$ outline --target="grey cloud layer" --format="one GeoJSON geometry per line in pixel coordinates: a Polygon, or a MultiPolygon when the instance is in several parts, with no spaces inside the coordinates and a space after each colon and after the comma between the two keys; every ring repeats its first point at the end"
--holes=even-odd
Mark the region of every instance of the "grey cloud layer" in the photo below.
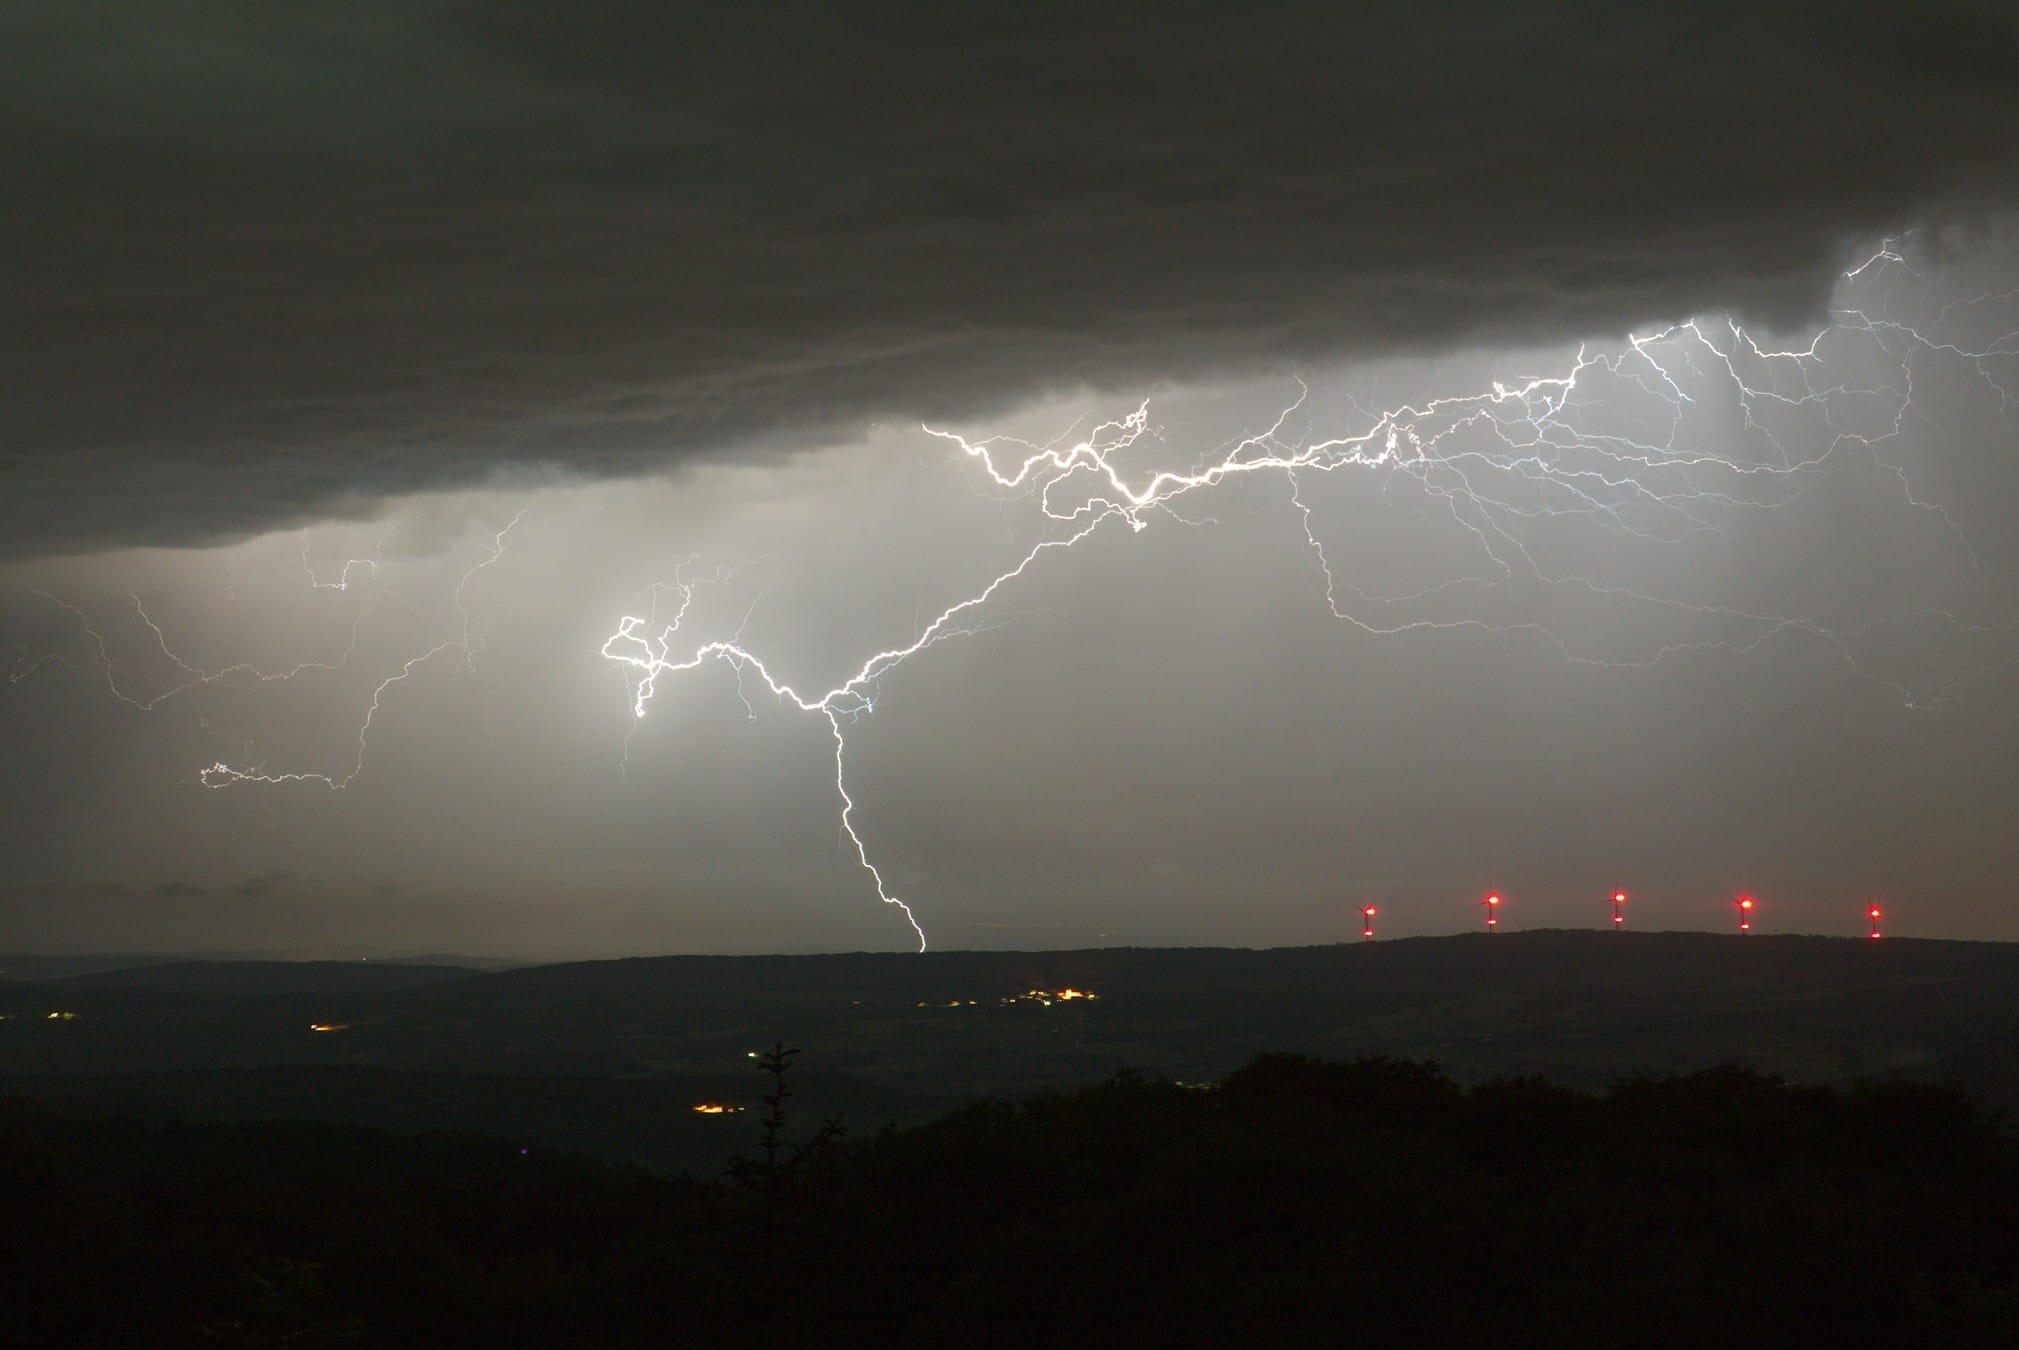
{"type": "Polygon", "coordinates": [[[2019,18],[1995,4],[1413,5],[1370,18],[1347,6],[1021,5],[984,17],[953,6],[358,3],[176,6],[81,2],[0,10],[0,551],[11,554],[212,539],[530,462],[625,474],[700,453],[776,448],[876,416],[952,416],[1050,389],[1283,367],[1320,354],[1591,332],[1726,304],[1778,319],[1816,312],[1845,241],[1942,211],[2010,201],[2019,157],[2019,18]]]}

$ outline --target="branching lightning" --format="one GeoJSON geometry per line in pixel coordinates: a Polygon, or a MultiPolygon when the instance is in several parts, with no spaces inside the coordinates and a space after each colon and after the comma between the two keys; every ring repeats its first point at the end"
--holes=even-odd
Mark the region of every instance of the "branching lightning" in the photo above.
{"type": "MultiPolygon", "coordinates": [[[[309,672],[333,672],[346,668],[357,652],[360,634],[374,610],[362,609],[351,619],[345,649],[333,660],[305,660],[283,670],[268,671],[246,662],[209,670],[194,664],[176,652],[137,594],[130,597],[136,613],[177,675],[166,687],[144,694],[130,690],[104,636],[81,607],[37,587],[16,587],[18,591],[53,603],[74,619],[93,656],[83,662],[61,652],[47,652],[9,672],[10,683],[18,684],[49,664],[74,669],[97,668],[114,698],[139,712],[151,712],[179,696],[210,687],[240,688],[291,681],[309,672]]],[[[388,689],[410,678],[418,669],[452,648],[461,652],[467,673],[476,676],[475,660],[482,652],[482,634],[475,627],[467,593],[474,578],[504,556],[507,538],[526,516],[524,507],[492,537],[485,555],[464,571],[452,595],[461,634],[401,660],[398,668],[374,686],[357,730],[355,756],[342,771],[290,770],[273,772],[260,767],[214,762],[198,771],[198,781],[213,789],[239,784],[317,783],[336,791],[349,786],[363,771],[370,736],[388,689]]],[[[299,557],[311,590],[347,593],[363,579],[380,577],[384,536],[374,557],[346,559],[335,580],[322,580],[311,563],[309,534],[303,530],[299,557]]]]}
{"type": "Polygon", "coordinates": [[[308,530],[302,530],[301,535],[301,548],[300,553],[302,568],[312,589],[345,592],[351,588],[353,571],[362,569],[375,580],[379,572],[379,556],[383,554],[384,536],[380,538],[378,547],[371,558],[346,559],[335,581],[324,581],[319,578],[310,560],[311,543],[308,530]]]}
{"type": "Polygon", "coordinates": [[[316,783],[335,791],[347,788],[363,772],[370,734],[387,689],[410,678],[417,669],[452,648],[460,651],[466,673],[476,676],[475,658],[482,653],[481,636],[475,634],[467,594],[472,579],[503,557],[507,538],[522,521],[527,511],[522,507],[503,528],[494,533],[487,554],[464,572],[452,596],[461,621],[460,639],[446,639],[402,662],[400,669],[376,685],[357,733],[355,757],[343,773],[296,770],[272,772],[257,768],[240,768],[218,761],[203,769],[198,777],[206,787],[219,788],[246,783],[271,784],[316,783]]]}
{"type": "Polygon", "coordinates": [[[219,761],[203,769],[199,776],[205,786],[215,788],[246,782],[269,784],[315,782],[336,791],[347,787],[363,772],[369,734],[387,689],[407,679],[419,667],[457,644],[452,640],[445,640],[427,651],[406,660],[399,671],[383,680],[374,690],[357,736],[355,757],[347,771],[340,776],[318,771],[287,771],[272,773],[254,769],[238,769],[219,761]]]}
{"type": "Polygon", "coordinates": [[[466,671],[472,676],[476,675],[475,659],[483,652],[481,637],[473,639],[472,618],[467,599],[468,586],[478,573],[492,566],[504,555],[506,539],[523,520],[526,510],[522,507],[505,526],[494,534],[488,554],[464,573],[456,588],[454,595],[455,605],[462,620],[460,646],[466,671]]]}
{"type": "MultiPolygon", "coordinates": [[[[1845,308],[1805,348],[1768,351],[1731,320],[1694,320],[1633,337],[1615,353],[1579,349],[1568,371],[1360,415],[1363,426],[1323,438],[1296,430],[1311,393],[1305,386],[1263,431],[1239,438],[1186,468],[1128,469],[1157,438],[1147,402],[1081,436],[1037,443],[925,428],[983,474],[986,488],[1034,500],[1048,533],[973,595],[949,605],[907,642],[871,654],[848,679],[817,695],[800,692],[735,635],[676,649],[694,585],[676,580],[682,604],[670,624],[627,614],[600,650],[627,673],[635,718],[643,718],[661,679],[717,660],[757,675],[776,699],[825,719],[832,734],[840,825],[881,901],[900,909],[924,948],[926,935],[910,905],[892,893],[858,829],[847,779],[846,728],[874,709],[878,679],[939,642],[989,625],[982,611],[1016,580],[1115,523],[1141,533],[1158,516],[1192,524],[1177,503],[1244,477],[1280,478],[1332,616],[1372,635],[1459,629],[1535,635],[1572,663],[1644,669],[1683,652],[1714,648],[1745,654],[1776,637],[1796,633],[1832,645],[1859,674],[1892,691],[1909,707],[1937,707],[1991,664],[1924,691],[1862,669],[1852,645],[1877,628],[1913,620],[1936,621],[1963,635],[2011,635],[2009,617],[1974,622],[1943,608],[1920,609],[1862,625],[1836,626],[1810,615],[1770,613],[1649,593],[1573,574],[1529,540],[1532,522],[1578,516],[1660,546],[1725,532],[1734,513],[1771,512],[1798,500],[1814,480],[1853,461],[1897,479],[1901,504],[1935,519],[1974,568],[1977,556],[1947,511],[1917,493],[1906,469],[1884,458],[1914,401],[1914,361],[1924,357],[1962,361],[2010,412],[2019,329],[1972,349],[1939,337],[1944,323],[1969,301],[1945,306],[1924,329],[1845,308]],[[1482,572],[1397,594],[1377,595],[1340,577],[1324,545],[1306,491],[1309,478],[1343,471],[1411,484],[1469,538],[1482,572]],[[1673,639],[1631,656],[1582,649],[1539,620],[1503,621],[1462,607],[1517,585],[1578,594],[1727,629],[1717,636],[1673,639]],[[1661,410],[1662,435],[1648,437],[1586,424],[1587,403],[1607,384],[1634,388],[1661,410]],[[1692,419],[1720,400],[1737,406],[1744,435],[1766,446],[1766,456],[1748,460],[1685,443],[1692,419]],[[1775,414],[1818,413],[1830,433],[1820,451],[1797,458],[1773,430],[1775,414]],[[1885,358],[1883,378],[1859,384],[1840,348],[1857,345],[1885,358]],[[1502,484],[1523,488],[1529,499],[1517,500],[1502,484]]],[[[1845,282],[1921,277],[1891,241],[1844,275],[1845,282]]]]}
{"type": "MultiPolygon", "coordinates": [[[[110,654],[105,637],[94,627],[85,612],[73,604],[39,588],[21,587],[19,592],[43,598],[73,616],[97,656],[88,664],[100,670],[113,697],[138,711],[149,712],[181,694],[211,685],[241,686],[289,681],[309,671],[336,671],[346,666],[355,652],[366,613],[360,613],[351,624],[346,647],[333,661],[303,661],[285,670],[268,672],[248,663],[238,663],[211,671],[194,666],[169,647],[166,637],[137,595],[130,596],[136,613],[154,637],[161,653],[180,673],[175,683],[147,696],[122,688],[119,667],[110,654]]],[[[80,663],[60,653],[46,653],[10,673],[10,683],[20,683],[45,665],[56,664],[77,670],[80,663]]]]}
{"type": "Polygon", "coordinates": [[[901,910],[924,948],[927,939],[909,904],[891,893],[853,822],[855,803],[846,786],[844,719],[851,721],[874,710],[873,683],[908,658],[945,639],[974,631],[961,623],[962,616],[986,604],[999,589],[1021,575],[1043,552],[1067,549],[1091,533],[1105,516],[1088,520],[1068,537],[1040,542],[1011,570],[1002,574],[979,593],[946,609],[907,646],[880,651],[866,660],[852,677],[817,698],[810,698],[776,678],[764,662],[732,638],[706,642],[682,660],[672,656],[671,643],[692,599],[692,584],[681,583],[682,605],[674,621],[655,635],[648,630],[649,618],[627,615],[601,649],[603,655],[637,672],[633,707],[634,717],[643,718],[660,676],[694,669],[713,658],[723,660],[738,672],[753,671],[775,697],[826,719],[835,742],[835,784],[842,806],[840,825],[855,849],[860,864],[871,876],[880,900],[901,910]]]}
{"type": "MultiPolygon", "coordinates": [[[[1935,371],[1988,392],[2006,426],[2019,411],[2019,329],[1999,329],[2019,290],[1923,305],[1912,321],[1896,318],[1898,294],[1934,296],[1934,284],[1895,240],[1843,273],[1844,306],[1805,346],[1766,346],[1731,319],[1703,317],[1633,335],[1613,349],[1579,348],[1558,371],[1380,407],[1303,383],[1260,427],[1193,456],[1175,451],[1144,400],[1120,416],[1040,441],[923,429],[977,490],[1030,522],[983,585],[916,620],[832,683],[787,676],[775,651],[747,638],[761,594],[719,620],[697,597],[736,584],[741,569],[688,557],[593,649],[621,676],[631,712],[618,767],[629,765],[635,731],[667,679],[719,662],[731,670],[748,717],[758,681],[776,703],[826,722],[841,832],[881,902],[899,910],[923,949],[925,928],[872,855],[850,779],[849,735],[877,707],[883,678],[937,645],[1003,624],[1010,595],[1098,534],[1126,540],[1157,525],[1208,528],[1245,482],[1288,522],[1284,541],[1310,573],[1312,595],[1335,620],[1371,637],[1473,631],[1533,640],[1572,665],[1642,670],[1696,651],[1751,652],[1772,641],[1816,642],[1908,709],[1937,709],[1992,672],[2019,665],[2008,583],[1980,558],[1956,512],[1926,485],[1903,448],[1920,385],[1935,371]],[[1575,555],[1575,539],[1628,540],[1643,558],[1745,548],[1760,523],[1788,520],[1851,474],[1883,491],[1882,508],[1914,520],[1975,583],[1974,598],[1890,603],[1884,614],[1819,612],[1820,606],[1670,592],[1668,572],[1623,578],[1575,555]],[[1329,520],[1327,485],[1364,482],[1447,552],[1436,573],[1387,583],[1381,568],[1353,561],[1364,540],[1329,520]],[[1938,672],[1905,675],[1869,658],[1872,645],[1938,630],[1969,656],[1938,672]],[[1582,631],[1555,613],[1574,605],[1599,617],[1582,631]]],[[[131,601],[167,674],[156,684],[135,675],[83,609],[48,590],[24,590],[75,623],[61,650],[19,656],[8,678],[15,685],[52,666],[100,675],[115,700],[143,713],[203,690],[244,689],[367,664],[378,677],[342,763],[318,770],[215,761],[196,773],[205,786],[312,784],[339,791],[359,780],[393,689],[437,662],[484,681],[485,632],[475,609],[526,512],[521,509],[462,572],[421,638],[388,656],[359,657],[360,633],[385,643],[371,607],[352,615],[341,652],[270,671],[245,662],[212,669],[178,651],[136,594],[131,601]]],[[[309,589],[341,596],[388,591],[383,549],[318,573],[304,532],[298,558],[309,589]]]]}

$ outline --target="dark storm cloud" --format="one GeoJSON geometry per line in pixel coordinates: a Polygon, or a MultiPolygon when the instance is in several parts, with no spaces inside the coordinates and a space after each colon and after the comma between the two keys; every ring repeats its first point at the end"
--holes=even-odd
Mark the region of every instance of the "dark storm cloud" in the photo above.
{"type": "Polygon", "coordinates": [[[75,1],[0,16],[0,408],[0,549],[13,553],[219,537],[531,461],[620,474],[702,452],[782,444],[874,416],[949,416],[1053,388],[1285,366],[1317,355],[1594,331],[1725,304],[1777,318],[1816,311],[1846,238],[2010,197],[2019,146],[2019,22],[2003,4],[1412,5],[1403,7],[1018,4],[985,15],[957,6],[362,3],[169,5],[75,1]]]}

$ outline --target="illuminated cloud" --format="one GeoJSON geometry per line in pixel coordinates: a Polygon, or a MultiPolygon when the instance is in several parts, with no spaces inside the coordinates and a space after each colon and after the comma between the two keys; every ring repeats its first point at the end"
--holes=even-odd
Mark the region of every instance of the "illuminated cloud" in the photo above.
{"type": "Polygon", "coordinates": [[[1758,891],[1777,930],[1863,928],[1866,896],[1904,897],[1909,932],[2004,936],[2009,908],[1984,902],[2012,782],[2018,540],[2008,537],[2019,319],[2009,252],[1941,262],[1918,237],[1850,269],[1830,329],[1773,354],[1716,318],[1609,344],[1312,368],[1307,377],[1162,390],[1149,403],[1083,398],[980,425],[883,429],[863,443],[775,461],[720,461],[656,479],[400,500],[373,521],[278,533],[225,549],[121,554],[0,569],[0,647],[13,661],[0,729],[19,766],[0,786],[16,881],[0,906],[0,940],[296,946],[549,955],[674,950],[801,950],[916,945],[919,936],[875,896],[904,898],[938,947],[1337,939],[1364,896],[1378,899],[1384,939],[1477,925],[1486,888],[1504,891],[1512,926],[1604,923],[1613,886],[1632,887],[1636,928],[1727,926],[1736,887],[1758,891]],[[91,886],[167,876],[204,888],[165,912],[91,886]]]}
{"type": "Polygon", "coordinates": [[[1780,322],[1817,316],[1846,238],[2010,201],[2019,149],[2019,24],[2006,7],[1955,0],[1905,9],[1821,4],[1273,6],[716,6],[387,3],[167,6],[105,2],[16,7],[0,20],[0,282],[9,318],[0,335],[0,548],[15,556],[129,543],[209,541],[353,510],[381,497],[553,464],[597,476],[839,439],[874,417],[941,419],[1008,407],[1041,391],[1288,369],[1323,357],[1582,336],[1726,306],[1780,322]]]}
{"type": "Polygon", "coordinates": [[[750,7],[503,5],[67,5],[0,17],[0,403],[1,945],[545,954],[915,946],[895,897],[946,947],[1336,940],[1376,898],[1383,939],[1479,925],[1479,897],[1501,887],[1509,926],[1606,923],[1612,886],[1631,887],[1635,928],[1730,926],[1732,896],[1751,887],[1775,930],[1864,931],[1871,893],[1911,932],[2010,937],[2004,806],[2016,793],[2018,318],[2013,219],[2019,26],[2004,7],[1952,3],[1861,15],[1836,5],[1273,7],[750,7]]]}

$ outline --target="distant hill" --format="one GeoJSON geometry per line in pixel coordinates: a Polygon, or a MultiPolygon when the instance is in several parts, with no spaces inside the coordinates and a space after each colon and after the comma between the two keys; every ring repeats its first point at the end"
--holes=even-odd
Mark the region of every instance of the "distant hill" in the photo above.
{"type": "Polygon", "coordinates": [[[79,974],[129,969],[172,962],[183,958],[173,955],[110,953],[53,956],[19,953],[0,953],[0,982],[30,982],[64,978],[79,974]]]}
{"type": "MultiPolygon", "coordinates": [[[[212,965],[279,964],[351,964],[342,960],[281,951],[236,952],[96,953],[51,955],[23,953],[0,953],[0,982],[32,982],[63,979],[78,975],[111,973],[153,967],[199,963],[212,965]]],[[[433,953],[391,957],[371,956],[365,965],[453,967],[463,971],[496,972],[529,964],[516,959],[433,953]]]]}
{"type": "Polygon", "coordinates": [[[1531,992],[1567,989],[1709,992],[1716,989],[1801,986],[1845,991],[1931,981],[2019,978],[2019,944],[1976,942],[1663,932],[1532,930],[1290,948],[1112,948],[1043,952],[941,951],[780,956],[672,956],[527,966],[498,974],[467,991],[479,998],[703,999],[841,995],[890,999],[972,996],[981,983],[1005,993],[1067,984],[1156,999],[1238,991],[1325,1001],[1340,993],[1421,999],[1486,987],[1531,992]]]}
{"type": "Polygon", "coordinates": [[[61,978],[57,983],[65,989],[100,987],[174,993],[249,995],[345,993],[388,991],[474,978],[477,973],[457,966],[351,961],[205,961],[184,961],[84,973],[61,978]]]}
{"type": "Polygon", "coordinates": [[[1689,1073],[1725,1063],[1810,1084],[1895,1075],[1956,1078],[1995,1104],[2019,1108],[2019,944],[1693,933],[1524,931],[1284,949],[1170,949],[646,958],[527,967],[496,972],[376,962],[180,962],[32,983],[0,982],[0,1096],[110,1100],[196,1119],[253,1119],[260,1113],[416,1128],[430,1121],[710,1174],[749,1140],[759,1090],[751,1056],[776,1041],[801,1049],[793,1108],[805,1120],[841,1111],[855,1129],[919,1120],[965,1099],[1089,1085],[1125,1069],[1191,1083],[1215,1081],[1260,1052],[1288,1052],[1341,1061],[1369,1054],[1438,1062],[1460,1084],[1526,1074],[1593,1089],[1633,1074],[1689,1073]],[[691,1108],[712,1103],[747,1108],[706,1117],[691,1108]]]}

